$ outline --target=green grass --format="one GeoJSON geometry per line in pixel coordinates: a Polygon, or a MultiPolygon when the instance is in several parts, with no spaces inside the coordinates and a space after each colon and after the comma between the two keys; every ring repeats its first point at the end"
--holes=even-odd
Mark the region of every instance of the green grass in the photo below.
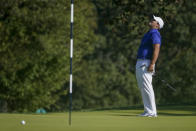
{"type": "Polygon", "coordinates": [[[49,113],[44,115],[28,114],[10,114],[4,113],[0,114],[0,131],[196,131],[196,106],[173,106],[169,107],[158,107],[159,116],[156,118],[137,117],[138,114],[142,113],[142,109],[124,109],[102,110],[96,111],[74,112],[72,114],[72,124],[70,127],[68,124],[68,113],[49,113]],[[26,121],[26,125],[21,125],[19,121],[24,120],[26,121]]]}

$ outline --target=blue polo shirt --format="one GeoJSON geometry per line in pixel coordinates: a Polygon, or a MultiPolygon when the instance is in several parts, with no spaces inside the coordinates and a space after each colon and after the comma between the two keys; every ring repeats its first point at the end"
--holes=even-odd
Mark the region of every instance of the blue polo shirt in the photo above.
{"type": "Polygon", "coordinates": [[[138,51],[137,59],[149,59],[151,60],[153,53],[153,44],[160,44],[161,46],[161,36],[158,30],[156,29],[152,29],[148,31],[143,37],[139,48],[138,51]]]}

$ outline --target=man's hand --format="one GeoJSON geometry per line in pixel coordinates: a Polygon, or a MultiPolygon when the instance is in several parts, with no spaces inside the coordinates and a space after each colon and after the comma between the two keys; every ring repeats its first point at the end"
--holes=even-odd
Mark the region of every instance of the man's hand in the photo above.
{"type": "Polygon", "coordinates": [[[148,68],[149,73],[150,72],[153,72],[154,70],[154,64],[150,64],[148,68]]]}
{"type": "Polygon", "coordinates": [[[158,57],[160,49],[160,44],[154,44],[153,47],[154,49],[152,58],[150,66],[148,68],[149,73],[150,72],[154,72],[154,67],[158,57]]]}

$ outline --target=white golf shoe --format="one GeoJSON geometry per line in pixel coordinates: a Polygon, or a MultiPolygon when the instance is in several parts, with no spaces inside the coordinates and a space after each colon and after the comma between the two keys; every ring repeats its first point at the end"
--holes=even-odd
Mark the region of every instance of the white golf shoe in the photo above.
{"type": "Polygon", "coordinates": [[[150,114],[146,117],[157,117],[157,115],[155,114],[150,114]]]}
{"type": "Polygon", "coordinates": [[[149,114],[145,112],[139,115],[137,116],[143,117],[147,117],[149,114]]]}
{"type": "Polygon", "coordinates": [[[145,112],[137,116],[144,117],[157,117],[157,115],[155,114],[150,114],[145,112]]]}

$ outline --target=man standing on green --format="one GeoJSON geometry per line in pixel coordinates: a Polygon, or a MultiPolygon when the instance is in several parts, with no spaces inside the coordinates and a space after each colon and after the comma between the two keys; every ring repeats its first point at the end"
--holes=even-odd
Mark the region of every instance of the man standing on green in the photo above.
{"type": "Polygon", "coordinates": [[[156,108],[154,92],[152,84],[152,75],[154,74],[155,70],[155,64],[158,58],[159,53],[161,44],[161,36],[158,30],[162,28],[163,28],[164,23],[162,19],[153,15],[153,19],[149,22],[150,29],[143,37],[138,51],[136,67],[136,75],[138,86],[141,92],[143,102],[144,106],[144,113],[140,114],[140,116],[153,117],[157,117],[157,112],[156,108]]]}

